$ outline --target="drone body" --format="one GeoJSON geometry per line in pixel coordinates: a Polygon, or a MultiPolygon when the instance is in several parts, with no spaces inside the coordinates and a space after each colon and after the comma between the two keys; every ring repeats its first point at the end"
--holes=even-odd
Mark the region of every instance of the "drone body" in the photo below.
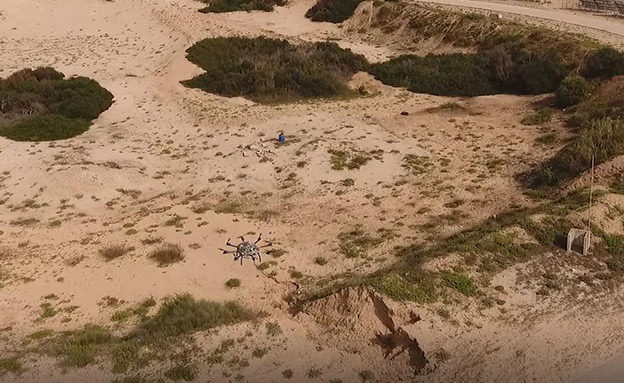
{"type": "Polygon", "coordinates": [[[229,238],[226,244],[227,246],[234,247],[236,250],[229,250],[221,249],[223,252],[223,254],[234,254],[234,261],[240,260],[242,266],[244,258],[251,259],[254,263],[256,259],[261,263],[261,248],[272,246],[271,242],[261,246],[258,246],[258,244],[262,239],[260,234],[257,240],[253,243],[246,241],[243,236],[239,237],[242,241],[238,245],[232,244],[229,238]]]}

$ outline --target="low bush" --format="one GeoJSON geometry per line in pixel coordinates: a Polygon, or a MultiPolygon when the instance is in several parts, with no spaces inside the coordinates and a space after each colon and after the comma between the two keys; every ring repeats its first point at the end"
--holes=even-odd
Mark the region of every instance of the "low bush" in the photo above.
{"type": "Polygon", "coordinates": [[[233,301],[222,303],[194,299],[190,294],[181,294],[163,303],[155,315],[143,323],[135,332],[130,335],[131,339],[136,338],[146,341],[187,334],[202,330],[208,330],[220,326],[233,324],[253,319],[257,316],[252,311],[233,301]]]}
{"type": "Polygon", "coordinates": [[[411,55],[403,55],[385,62],[371,65],[370,72],[379,80],[388,85],[406,87],[409,91],[446,96],[475,96],[501,93],[524,94],[540,94],[555,91],[565,75],[565,68],[559,55],[553,52],[543,53],[532,53],[524,49],[514,48],[497,48],[490,51],[473,54],[458,53],[439,55],[432,54],[422,57],[411,55]]]}
{"type": "Polygon", "coordinates": [[[557,104],[562,107],[569,107],[577,104],[587,99],[592,91],[592,87],[590,83],[582,77],[577,75],[571,75],[564,78],[556,92],[556,96],[557,104]]]}
{"type": "Polygon", "coordinates": [[[227,288],[235,288],[240,287],[242,283],[240,279],[236,278],[232,278],[234,279],[230,279],[224,283],[227,288]]]}
{"type": "Polygon", "coordinates": [[[624,121],[606,118],[593,121],[589,127],[582,129],[577,136],[556,154],[553,158],[529,175],[529,185],[533,187],[555,186],[561,182],[572,178],[589,169],[591,165],[591,156],[595,155],[595,164],[597,165],[619,155],[624,154],[624,121]]]}
{"type": "Polygon", "coordinates": [[[77,333],[71,337],[59,348],[57,352],[63,359],[63,365],[70,367],[82,367],[86,366],[94,361],[98,353],[99,348],[113,341],[114,338],[110,331],[99,326],[90,324],[85,326],[83,330],[77,333]]]}
{"type": "Polygon", "coordinates": [[[113,95],[93,80],[83,77],[74,77],[65,79],[63,74],[50,67],[21,70],[4,79],[0,79],[0,122],[5,121],[4,126],[0,126],[0,135],[18,141],[46,141],[64,139],[79,135],[88,129],[90,122],[111,106],[113,95]]]}
{"type": "Polygon", "coordinates": [[[614,119],[618,119],[624,117],[624,76],[619,76],[600,84],[592,94],[592,96],[587,100],[574,107],[574,112],[569,121],[571,125],[583,128],[589,126],[592,120],[608,117],[614,119]]]}
{"type": "Polygon", "coordinates": [[[370,71],[375,77],[387,85],[405,87],[412,92],[451,96],[474,96],[496,93],[495,87],[489,79],[487,57],[480,54],[473,55],[461,54],[449,54],[447,55],[429,55],[422,57],[411,55],[404,55],[386,62],[372,65],[370,71]]]}
{"type": "Polygon", "coordinates": [[[535,125],[547,123],[551,121],[554,111],[550,108],[539,108],[532,113],[523,118],[520,122],[524,125],[535,125]]]}
{"type": "Polygon", "coordinates": [[[590,55],[585,64],[583,75],[590,78],[609,78],[620,75],[624,75],[624,54],[611,47],[606,47],[595,51],[590,55]]]}
{"type": "Polygon", "coordinates": [[[363,0],[320,0],[306,12],[305,16],[315,22],[323,22],[340,23],[351,17],[357,7],[363,0]]]}
{"type": "Polygon", "coordinates": [[[275,6],[281,6],[285,4],[285,0],[200,0],[209,5],[204,8],[200,9],[199,12],[204,13],[222,13],[240,11],[250,11],[257,10],[269,12],[273,10],[275,6]]]}
{"type": "Polygon", "coordinates": [[[339,47],[334,43],[323,42],[319,43],[305,43],[301,45],[292,45],[286,41],[261,37],[257,38],[231,37],[233,38],[213,38],[200,41],[187,50],[187,59],[204,69],[205,73],[183,83],[184,85],[227,97],[241,96],[259,102],[282,102],[308,98],[340,96],[355,94],[347,85],[347,81],[355,73],[366,68],[367,64],[365,58],[339,47]]]}
{"type": "Polygon", "coordinates": [[[156,249],[150,253],[149,257],[158,262],[159,266],[167,266],[174,263],[184,260],[184,250],[181,245],[177,244],[166,243],[161,245],[156,249]]]}
{"type": "Polygon", "coordinates": [[[69,118],[56,114],[43,114],[36,116],[21,119],[5,127],[0,127],[0,136],[16,141],[49,141],[67,139],[81,134],[87,131],[91,123],[83,119],[69,118]]]}

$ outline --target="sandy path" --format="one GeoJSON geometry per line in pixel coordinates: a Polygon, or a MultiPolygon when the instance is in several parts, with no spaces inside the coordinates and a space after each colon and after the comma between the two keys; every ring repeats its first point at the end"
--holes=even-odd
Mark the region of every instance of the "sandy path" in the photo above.
{"type": "Polygon", "coordinates": [[[516,5],[502,4],[498,3],[468,0],[424,0],[421,2],[440,4],[489,10],[495,12],[515,14],[534,18],[538,18],[580,26],[606,32],[624,37],[624,23],[605,17],[595,16],[588,13],[571,11],[559,9],[547,9],[524,7],[516,5]]]}

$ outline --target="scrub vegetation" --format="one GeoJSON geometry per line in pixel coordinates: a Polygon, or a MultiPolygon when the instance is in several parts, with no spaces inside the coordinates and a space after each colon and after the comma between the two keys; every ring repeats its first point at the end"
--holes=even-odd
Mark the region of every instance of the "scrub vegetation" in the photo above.
{"type": "Polygon", "coordinates": [[[66,79],[63,74],[49,67],[42,67],[33,70],[27,69],[16,72],[5,79],[0,79],[0,135],[16,141],[47,141],[65,139],[84,133],[91,124],[91,120],[95,119],[112,105],[113,95],[93,80],[85,77],[73,77],[66,79]]]}

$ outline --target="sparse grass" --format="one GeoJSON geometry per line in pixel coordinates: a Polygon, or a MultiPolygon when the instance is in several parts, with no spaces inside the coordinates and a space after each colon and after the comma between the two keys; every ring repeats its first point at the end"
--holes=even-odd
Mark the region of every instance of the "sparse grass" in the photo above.
{"type": "Polygon", "coordinates": [[[131,309],[125,309],[123,310],[119,310],[113,313],[111,317],[111,320],[117,322],[124,322],[128,320],[133,314],[133,310],[131,309]]]}
{"type": "Polygon", "coordinates": [[[267,335],[271,336],[275,336],[280,335],[284,332],[278,322],[268,322],[267,321],[266,326],[267,335]]]}
{"type": "Polygon", "coordinates": [[[236,288],[241,286],[241,280],[236,278],[232,278],[234,279],[230,279],[224,283],[227,288],[236,288]]]}
{"type": "Polygon", "coordinates": [[[20,358],[16,356],[8,357],[0,358],[0,376],[4,375],[7,372],[11,372],[15,374],[20,374],[24,369],[20,358]]]}
{"type": "Polygon", "coordinates": [[[431,168],[433,164],[430,158],[425,156],[421,156],[413,154],[408,154],[404,156],[403,161],[402,167],[408,170],[411,174],[416,175],[422,174],[427,172],[431,168]]]}
{"type": "Polygon", "coordinates": [[[41,316],[43,318],[47,318],[54,317],[57,313],[57,311],[52,307],[50,303],[44,303],[40,305],[43,310],[41,316]]]}
{"type": "Polygon", "coordinates": [[[13,220],[9,223],[13,226],[20,226],[27,227],[32,226],[40,222],[38,221],[40,220],[33,218],[19,218],[14,220],[13,220]]]}
{"type": "Polygon", "coordinates": [[[351,170],[356,170],[363,166],[370,161],[370,157],[362,153],[356,152],[349,150],[343,150],[329,149],[328,151],[331,155],[330,162],[332,165],[332,169],[337,170],[342,170],[346,169],[351,170]]]}
{"type": "Polygon", "coordinates": [[[460,272],[447,272],[442,274],[443,282],[449,287],[467,296],[471,296],[476,295],[477,289],[472,279],[466,275],[460,272]]]}
{"type": "Polygon", "coordinates": [[[553,109],[549,108],[539,108],[532,113],[523,118],[520,122],[524,125],[535,125],[544,124],[550,122],[554,113],[553,109]]]}
{"type": "Polygon", "coordinates": [[[204,69],[205,73],[183,83],[184,85],[227,97],[241,96],[257,102],[284,102],[317,97],[349,96],[356,93],[347,87],[347,80],[366,65],[366,60],[361,56],[340,48],[336,44],[326,42],[292,45],[286,41],[261,37],[255,38],[233,37],[229,38],[213,38],[200,41],[187,50],[187,59],[204,69]]]}
{"type": "Polygon", "coordinates": [[[58,349],[57,354],[63,358],[62,364],[67,367],[84,367],[95,361],[97,355],[103,346],[113,341],[114,339],[110,331],[102,327],[89,324],[82,330],[72,336],[58,349]]]}
{"type": "Polygon", "coordinates": [[[415,270],[404,275],[395,272],[383,273],[381,275],[372,277],[366,282],[377,290],[393,299],[401,301],[402,300],[412,301],[420,303],[434,303],[438,296],[436,286],[435,275],[424,271],[415,270]]]}
{"type": "Polygon", "coordinates": [[[252,351],[252,356],[256,358],[262,358],[268,353],[268,349],[267,348],[263,348],[257,347],[252,351]]]}
{"type": "Polygon", "coordinates": [[[28,338],[35,340],[43,339],[52,336],[54,333],[54,331],[49,329],[42,329],[44,330],[39,330],[30,334],[28,338]]]}
{"type": "Polygon", "coordinates": [[[291,379],[294,375],[294,371],[293,373],[292,369],[285,369],[287,370],[283,370],[282,373],[283,377],[287,379],[291,379]]]}
{"type": "Polygon", "coordinates": [[[197,375],[197,368],[193,366],[187,364],[181,365],[183,364],[178,364],[165,371],[164,375],[169,379],[175,381],[179,381],[181,380],[190,382],[194,380],[197,375]]]}
{"type": "Polygon", "coordinates": [[[345,257],[350,258],[364,257],[367,256],[368,252],[383,242],[381,238],[372,237],[359,228],[353,230],[348,232],[344,232],[338,235],[338,240],[340,241],[339,250],[345,257]]]}
{"type": "Polygon", "coordinates": [[[176,214],[171,218],[167,220],[164,224],[166,226],[173,226],[177,228],[182,228],[187,217],[183,217],[176,214]]]}
{"type": "Polygon", "coordinates": [[[119,343],[114,346],[111,352],[112,370],[113,373],[121,373],[126,372],[131,365],[137,362],[142,345],[137,342],[131,340],[129,341],[123,341],[119,343]]]}
{"type": "Polygon", "coordinates": [[[155,315],[141,324],[139,328],[131,334],[130,338],[145,341],[177,336],[201,330],[208,330],[220,326],[233,324],[254,319],[257,315],[248,309],[235,302],[220,303],[203,300],[197,300],[188,294],[182,294],[168,300],[163,303],[155,315]]]}
{"type": "Polygon", "coordinates": [[[105,247],[99,251],[100,255],[108,261],[113,260],[122,256],[133,250],[133,249],[124,245],[110,245],[105,247]]]}
{"type": "Polygon", "coordinates": [[[323,373],[320,369],[313,367],[311,368],[309,368],[306,374],[308,378],[312,379],[320,377],[323,373]]]}
{"type": "Polygon", "coordinates": [[[545,133],[539,136],[536,140],[537,143],[548,145],[548,144],[552,144],[556,142],[558,137],[556,133],[552,132],[548,132],[550,133],[545,133]]]}
{"type": "Polygon", "coordinates": [[[359,373],[359,377],[362,382],[370,382],[374,381],[375,378],[373,372],[369,370],[364,370],[359,373]]]}
{"type": "Polygon", "coordinates": [[[460,110],[464,110],[465,108],[458,103],[456,102],[446,102],[446,103],[441,104],[439,108],[443,110],[455,110],[453,111],[460,110]]]}
{"type": "Polygon", "coordinates": [[[156,249],[150,253],[149,257],[155,260],[161,267],[171,265],[171,264],[183,261],[185,257],[184,250],[180,244],[164,243],[156,249]]]}

